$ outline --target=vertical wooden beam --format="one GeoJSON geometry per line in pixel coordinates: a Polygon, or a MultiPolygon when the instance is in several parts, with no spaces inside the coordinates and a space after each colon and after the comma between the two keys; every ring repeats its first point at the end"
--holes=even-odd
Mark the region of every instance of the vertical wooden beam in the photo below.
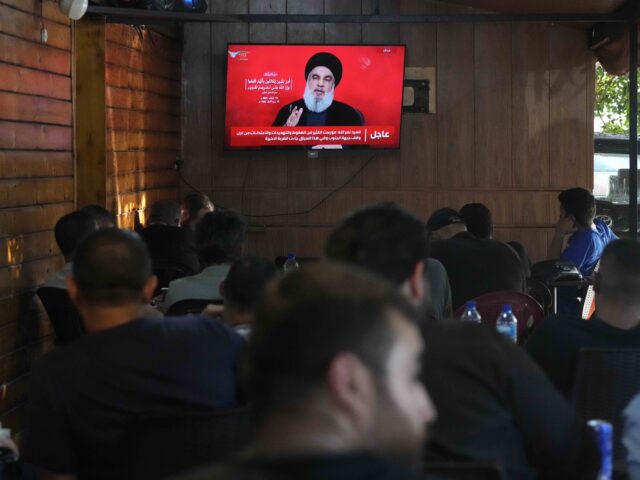
{"type": "Polygon", "coordinates": [[[73,38],[73,94],[75,135],[76,197],[77,206],[81,207],[88,204],[106,205],[106,125],[105,98],[106,94],[105,79],[105,19],[84,19],[75,23],[73,38]]]}

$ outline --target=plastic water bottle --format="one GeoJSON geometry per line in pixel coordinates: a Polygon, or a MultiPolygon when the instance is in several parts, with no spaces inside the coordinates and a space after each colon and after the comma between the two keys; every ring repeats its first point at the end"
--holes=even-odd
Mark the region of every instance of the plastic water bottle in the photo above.
{"type": "Polygon", "coordinates": [[[299,269],[299,265],[296,259],[296,257],[294,253],[288,253],[287,258],[285,262],[283,267],[284,273],[288,273],[293,272],[299,269]]]}
{"type": "Polygon", "coordinates": [[[502,306],[502,311],[499,316],[496,323],[496,328],[498,332],[506,336],[511,339],[514,343],[517,342],[517,317],[513,314],[511,305],[506,304],[502,306]]]}
{"type": "Polygon", "coordinates": [[[482,318],[478,311],[476,307],[477,307],[476,301],[471,300],[466,302],[466,306],[465,310],[460,318],[463,321],[473,322],[477,323],[481,323],[482,318]]]}

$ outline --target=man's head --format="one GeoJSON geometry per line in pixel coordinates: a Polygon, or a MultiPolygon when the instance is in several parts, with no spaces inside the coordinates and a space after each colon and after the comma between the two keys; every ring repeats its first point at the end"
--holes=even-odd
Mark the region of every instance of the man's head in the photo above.
{"type": "Polygon", "coordinates": [[[427,222],[426,226],[431,240],[445,240],[451,238],[459,233],[467,231],[467,229],[463,219],[458,212],[450,208],[442,208],[433,213],[427,222]]]}
{"type": "Polygon", "coordinates": [[[181,209],[180,205],[170,200],[159,200],[152,205],[148,223],[148,225],[154,224],[158,224],[172,226],[180,226],[181,209]]]}
{"type": "Polygon", "coordinates": [[[561,217],[567,216],[573,219],[576,228],[581,229],[586,229],[591,228],[596,212],[595,197],[587,190],[579,187],[562,191],[558,196],[561,209],[561,217]]]}
{"type": "MultiPolygon", "coordinates": [[[[74,258],[72,275],[67,281],[70,297],[82,312],[88,309],[136,308],[151,299],[157,282],[152,273],[151,261],[145,243],[135,232],[113,228],[99,230],[91,234],[78,246],[74,258]]],[[[83,316],[88,330],[92,330],[91,315],[83,316]]]]}
{"type": "Polygon", "coordinates": [[[205,195],[200,193],[190,193],[184,197],[181,207],[181,224],[190,228],[195,228],[195,224],[207,213],[215,210],[214,206],[210,199],[205,195]]]}
{"type": "Polygon", "coordinates": [[[103,207],[99,205],[92,204],[81,208],[80,211],[84,212],[88,214],[93,218],[97,225],[99,229],[106,228],[114,228],[116,224],[116,219],[113,213],[109,212],[108,210],[103,207]]]}
{"type": "Polygon", "coordinates": [[[224,281],[219,288],[225,304],[225,320],[229,311],[233,314],[237,314],[243,318],[243,322],[234,322],[232,318],[230,323],[247,323],[253,321],[253,316],[266,285],[277,276],[278,271],[274,263],[266,258],[255,256],[246,256],[240,258],[233,263],[224,281]]]}
{"type": "Polygon", "coordinates": [[[75,250],[82,239],[98,228],[94,219],[88,214],[82,211],[76,211],[63,216],[56,223],[54,229],[54,234],[56,242],[67,262],[71,261],[75,250]]]}
{"type": "Polygon", "coordinates": [[[596,304],[603,320],[623,328],[632,328],[640,323],[640,243],[627,239],[621,239],[610,243],[605,249],[601,258],[598,272],[594,273],[593,278],[596,295],[596,304]],[[605,313],[613,308],[616,310],[614,317],[620,315],[620,318],[611,318],[605,313]]]}
{"type": "Polygon", "coordinates": [[[422,224],[415,216],[395,204],[383,203],[358,210],[341,221],[329,237],[325,250],[327,258],[357,265],[375,273],[398,286],[417,304],[423,302],[425,289],[423,276],[424,262],[428,253],[428,247],[426,233],[422,224]]]}
{"type": "Polygon", "coordinates": [[[305,69],[306,86],[305,90],[304,99],[306,105],[309,110],[313,112],[321,112],[330,106],[333,100],[334,92],[335,87],[339,84],[342,77],[342,64],[336,56],[330,53],[324,52],[319,52],[311,57],[307,63],[305,69]]]}
{"type": "Polygon", "coordinates": [[[245,238],[247,226],[243,218],[237,212],[230,210],[207,212],[196,225],[196,245],[201,264],[207,266],[233,262],[241,256],[243,242],[245,238]]]}
{"type": "Polygon", "coordinates": [[[464,205],[460,211],[460,215],[464,222],[468,231],[479,239],[491,239],[493,234],[494,226],[491,212],[483,203],[470,203],[465,205],[464,205]]]}
{"type": "Polygon", "coordinates": [[[336,440],[342,450],[369,449],[404,456],[418,453],[424,440],[426,424],[435,417],[434,408],[419,379],[423,344],[415,321],[415,312],[393,286],[363,271],[343,265],[322,262],[285,276],[269,290],[258,312],[250,349],[251,369],[251,385],[258,409],[266,425],[278,430],[277,419],[290,419],[296,424],[313,424],[312,418],[321,421],[323,432],[310,430],[302,443],[322,433],[336,440]]]}

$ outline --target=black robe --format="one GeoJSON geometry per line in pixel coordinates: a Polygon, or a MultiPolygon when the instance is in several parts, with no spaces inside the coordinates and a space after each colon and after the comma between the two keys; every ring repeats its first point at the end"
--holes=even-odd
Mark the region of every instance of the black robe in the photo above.
{"type": "MultiPolygon", "coordinates": [[[[344,103],[334,100],[330,106],[325,111],[327,114],[325,126],[359,126],[364,125],[364,117],[359,111],[344,103]]],[[[286,122],[294,108],[303,108],[303,112],[298,122],[297,126],[307,126],[307,117],[308,109],[303,98],[282,107],[272,125],[273,126],[285,126],[286,122]]]]}

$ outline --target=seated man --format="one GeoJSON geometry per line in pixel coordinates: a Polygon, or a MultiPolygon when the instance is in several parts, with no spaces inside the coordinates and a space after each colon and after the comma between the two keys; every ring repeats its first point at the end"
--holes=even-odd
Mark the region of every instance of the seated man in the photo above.
{"type": "Polygon", "coordinates": [[[254,256],[245,256],[235,261],[231,266],[226,278],[220,285],[220,293],[224,301],[224,306],[211,304],[201,313],[206,316],[222,317],[223,321],[247,340],[250,336],[257,306],[267,284],[277,276],[278,271],[274,263],[266,258],[254,256]]]}
{"type": "MultiPolygon", "coordinates": [[[[597,471],[599,458],[597,447],[590,431],[580,421],[567,403],[523,350],[496,332],[481,325],[457,322],[452,324],[427,323],[422,326],[425,348],[422,379],[436,406],[438,418],[432,429],[426,451],[426,458],[438,460],[472,460],[501,464],[509,479],[552,478],[592,478],[597,471]]],[[[415,288],[414,272],[422,265],[425,245],[424,231],[419,220],[396,207],[380,205],[359,210],[342,221],[330,236],[326,248],[327,257],[363,267],[384,277],[415,301],[420,297],[421,288],[415,288]],[[424,246],[410,249],[409,245],[424,246]]]]}
{"type": "Polygon", "coordinates": [[[42,472],[42,479],[72,479],[79,478],[106,479],[124,478],[120,469],[126,454],[123,450],[123,438],[132,419],[142,414],[172,412],[183,409],[225,408],[237,405],[235,368],[244,343],[237,334],[220,322],[196,316],[171,319],[147,319],[138,317],[139,305],[148,300],[154,291],[156,279],[151,274],[151,263],[144,243],[135,233],[116,229],[104,229],[91,234],[77,249],[73,266],[73,276],[67,280],[69,293],[81,314],[89,334],[74,343],[50,352],[39,361],[30,377],[28,424],[24,435],[23,458],[42,472]]]}
{"type": "Polygon", "coordinates": [[[115,215],[100,205],[93,204],[82,207],[79,211],[89,214],[95,221],[99,229],[106,228],[114,228],[116,225],[116,220],[115,215]]]}
{"type": "Polygon", "coordinates": [[[184,228],[194,231],[197,223],[206,213],[212,212],[216,209],[210,199],[205,195],[201,193],[190,193],[184,197],[181,207],[180,225],[184,228]]]}
{"type": "Polygon", "coordinates": [[[549,250],[549,260],[559,259],[571,261],[579,269],[583,276],[590,277],[606,245],[617,238],[611,229],[600,219],[595,219],[596,210],[595,199],[589,191],[582,188],[573,188],[561,192],[558,197],[560,204],[560,215],[549,250]],[[562,250],[564,238],[570,234],[566,248],[562,250]]]}
{"type": "Polygon", "coordinates": [[[184,275],[196,274],[199,270],[199,265],[195,245],[193,241],[193,236],[188,234],[186,230],[180,228],[180,220],[181,210],[178,204],[169,200],[160,200],[152,205],[147,226],[140,233],[148,248],[154,268],[165,266],[175,266],[185,271],[184,275]]]}
{"type": "Polygon", "coordinates": [[[593,277],[597,310],[595,315],[590,321],[585,321],[580,318],[563,315],[552,316],[540,325],[532,335],[527,345],[527,350],[552,381],[569,398],[571,394],[579,349],[584,348],[640,348],[640,244],[631,240],[619,240],[611,243],[604,250],[599,271],[593,277]]]}
{"type": "Polygon", "coordinates": [[[54,234],[56,242],[65,259],[65,265],[59,270],[50,275],[46,280],[43,286],[66,289],[66,279],[71,274],[72,268],[72,260],[74,252],[81,240],[98,228],[96,223],[90,215],[84,212],[76,211],[63,216],[56,223],[54,230],[54,234]]]}
{"type": "Polygon", "coordinates": [[[185,476],[184,480],[234,479],[241,478],[290,480],[314,479],[351,480],[400,480],[422,478],[400,463],[412,464],[417,457],[425,435],[427,423],[436,416],[427,394],[418,379],[422,344],[412,308],[387,284],[359,270],[328,263],[319,263],[285,276],[274,287],[258,310],[250,352],[250,384],[258,416],[258,431],[255,443],[248,454],[228,465],[185,476]]]}
{"type": "MultiPolygon", "coordinates": [[[[492,214],[488,207],[481,203],[470,203],[464,205],[459,212],[462,219],[463,219],[469,233],[473,234],[476,238],[483,239],[493,239],[494,230],[494,226],[492,214]]],[[[517,254],[523,264],[525,271],[525,278],[529,278],[531,270],[531,262],[523,245],[516,241],[509,241],[505,243],[510,246],[517,254]]]]}
{"type": "Polygon", "coordinates": [[[228,274],[231,263],[241,256],[243,242],[246,235],[246,223],[238,213],[230,210],[212,212],[205,214],[197,224],[195,234],[196,245],[202,270],[199,274],[173,280],[169,285],[163,305],[163,309],[167,310],[175,303],[181,300],[188,299],[221,300],[220,291],[220,284],[228,274]]]}
{"type": "Polygon", "coordinates": [[[640,394],[637,394],[627,406],[624,411],[624,415],[626,419],[622,438],[622,442],[626,449],[627,453],[626,457],[628,478],[631,480],[640,480],[640,394]]]}
{"type": "Polygon", "coordinates": [[[495,240],[478,238],[468,232],[459,214],[451,209],[442,209],[435,212],[430,218],[427,225],[433,239],[430,251],[431,256],[441,262],[447,271],[452,293],[452,306],[454,311],[467,301],[486,293],[507,290],[524,292],[526,286],[525,269],[520,259],[514,250],[505,243],[495,240]]]}

